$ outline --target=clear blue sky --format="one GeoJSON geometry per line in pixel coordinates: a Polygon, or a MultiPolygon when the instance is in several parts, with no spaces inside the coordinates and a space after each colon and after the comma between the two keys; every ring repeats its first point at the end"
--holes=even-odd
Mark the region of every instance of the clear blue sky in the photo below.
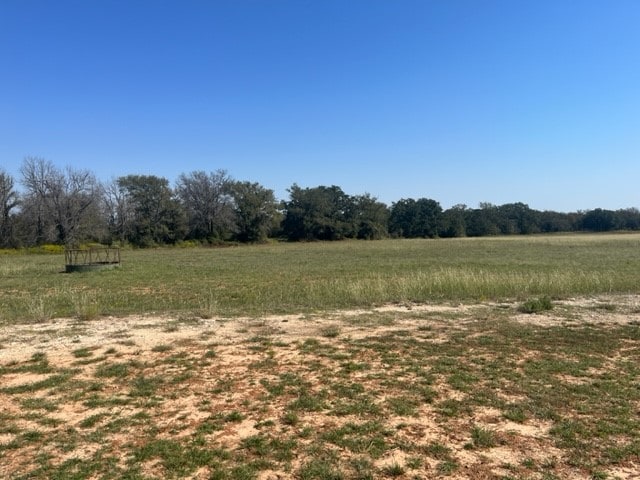
{"type": "Polygon", "coordinates": [[[368,192],[389,204],[402,198],[434,198],[445,208],[458,204],[525,202],[535,209],[571,210],[640,207],[640,0],[181,0],[0,0],[0,166],[17,178],[24,156],[44,157],[61,167],[88,168],[103,180],[126,174],[154,174],[174,181],[180,173],[225,169],[236,179],[262,183],[283,200],[293,182],[303,187],[337,185],[350,195],[368,192]]]}

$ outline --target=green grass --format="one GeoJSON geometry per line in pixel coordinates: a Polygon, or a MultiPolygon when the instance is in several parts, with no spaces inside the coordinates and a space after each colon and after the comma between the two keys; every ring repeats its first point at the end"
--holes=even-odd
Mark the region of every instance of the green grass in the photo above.
{"type": "Polygon", "coordinates": [[[0,318],[10,321],[39,321],[58,316],[66,316],[89,319],[99,315],[147,314],[152,312],[183,313],[195,317],[249,315],[272,313],[296,313],[330,309],[359,307],[391,302],[472,301],[487,299],[508,299],[523,300],[547,296],[551,298],[609,293],[637,293],[640,285],[640,234],[523,236],[471,239],[352,241],[329,243],[277,244],[216,249],[199,248],[184,249],[129,250],[122,252],[122,268],[98,272],[62,274],[64,260],[61,255],[0,255],[0,293],[0,318]]]}
{"type": "Polygon", "coordinates": [[[43,380],[16,386],[3,388],[0,391],[7,394],[16,394],[30,392],[35,392],[43,390],[53,389],[63,387],[68,381],[73,374],[72,372],[66,371],[56,375],[52,375],[43,380]]]}

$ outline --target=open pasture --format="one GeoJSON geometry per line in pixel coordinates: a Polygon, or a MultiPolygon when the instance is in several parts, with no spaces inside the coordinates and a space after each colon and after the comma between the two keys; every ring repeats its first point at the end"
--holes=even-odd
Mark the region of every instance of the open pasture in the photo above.
{"type": "Polygon", "coordinates": [[[65,274],[62,255],[0,255],[0,321],[29,321],[60,317],[94,318],[100,315],[118,315],[161,313],[206,317],[311,312],[405,302],[473,302],[489,300],[522,300],[535,296],[565,297],[617,293],[637,293],[640,289],[640,234],[617,234],[417,240],[355,241],[330,243],[280,244],[210,249],[200,248],[178,249],[130,250],[122,252],[122,267],[112,271],[65,274]]]}
{"type": "Polygon", "coordinates": [[[117,270],[62,275],[61,258],[52,255],[0,256],[0,479],[364,480],[369,479],[635,479],[640,469],[640,234],[520,237],[480,239],[285,244],[219,249],[166,249],[123,252],[123,266],[117,270]],[[533,314],[522,313],[523,302],[542,296],[551,296],[552,309],[533,314]]]}

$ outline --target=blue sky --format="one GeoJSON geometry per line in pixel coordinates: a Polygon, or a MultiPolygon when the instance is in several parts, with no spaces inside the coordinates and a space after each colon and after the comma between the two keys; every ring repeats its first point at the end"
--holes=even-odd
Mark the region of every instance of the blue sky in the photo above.
{"type": "Polygon", "coordinates": [[[154,174],[174,181],[180,173],[226,169],[234,179],[259,182],[284,200],[293,182],[303,187],[337,185],[350,194],[370,193],[389,204],[402,198],[434,198],[445,208],[458,204],[525,202],[535,209],[565,211],[640,206],[640,2],[636,0],[228,0],[153,0],[1,0],[0,5],[0,166],[18,179],[20,165],[26,156],[44,157],[61,167],[89,168],[102,180],[128,174],[154,174]]]}

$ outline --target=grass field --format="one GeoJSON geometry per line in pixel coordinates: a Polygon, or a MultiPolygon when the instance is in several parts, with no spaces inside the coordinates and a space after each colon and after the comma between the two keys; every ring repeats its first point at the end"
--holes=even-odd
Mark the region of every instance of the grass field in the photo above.
{"type": "Polygon", "coordinates": [[[62,255],[0,255],[0,317],[3,321],[38,320],[63,316],[91,318],[101,315],[120,315],[150,313],[214,316],[264,315],[270,313],[295,313],[370,306],[388,303],[450,301],[474,302],[490,299],[523,299],[543,295],[558,297],[612,293],[637,293],[640,289],[640,234],[620,234],[425,240],[391,240],[385,241],[263,245],[216,249],[165,249],[124,251],[121,269],[102,272],[63,274],[64,262],[62,255]]]}
{"type": "Polygon", "coordinates": [[[149,480],[153,479],[236,480],[499,479],[503,480],[638,479],[640,456],[640,234],[519,237],[480,239],[283,244],[219,249],[166,249],[123,252],[123,265],[119,270],[63,275],[63,259],[53,255],[1,255],[0,264],[0,479],[149,480]]]}

